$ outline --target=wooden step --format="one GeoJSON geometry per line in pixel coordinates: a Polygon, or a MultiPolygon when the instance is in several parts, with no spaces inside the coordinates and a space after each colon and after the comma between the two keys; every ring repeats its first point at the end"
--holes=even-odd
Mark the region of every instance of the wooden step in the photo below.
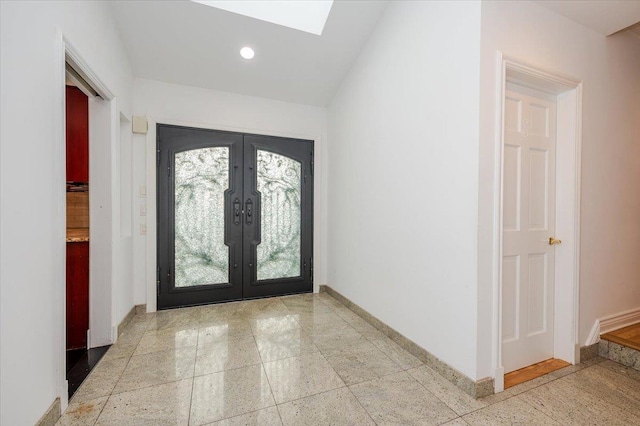
{"type": "Polygon", "coordinates": [[[640,351],[640,323],[638,323],[609,333],[603,334],[600,338],[640,351]]]}
{"type": "Polygon", "coordinates": [[[603,357],[640,371],[640,323],[617,330],[601,335],[601,339],[599,345],[599,355],[603,357]]]}

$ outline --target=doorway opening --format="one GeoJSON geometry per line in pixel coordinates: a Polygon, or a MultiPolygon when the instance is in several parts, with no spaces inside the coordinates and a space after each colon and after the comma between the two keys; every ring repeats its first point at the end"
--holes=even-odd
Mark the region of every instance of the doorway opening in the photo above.
{"type": "Polygon", "coordinates": [[[58,208],[54,214],[59,225],[60,248],[58,260],[60,266],[56,273],[61,282],[59,305],[60,319],[59,367],[61,408],[65,409],[69,398],[79,386],[114,340],[112,321],[111,203],[111,156],[114,97],[63,36],[58,32],[60,60],[59,123],[55,161],[57,186],[61,189],[57,196],[58,208]],[[66,185],[66,190],[62,192],[62,183],[66,185]]]}
{"type": "Polygon", "coordinates": [[[76,72],[67,64],[65,88],[66,160],[66,375],[69,386],[68,391],[69,398],[73,395],[90,370],[87,363],[88,357],[89,305],[89,188],[89,98],[85,93],[89,89],[78,87],[83,85],[76,72]]]}
{"type": "Polygon", "coordinates": [[[543,71],[500,56],[501,78],[498,115],[502,132],[495,144],[500,157],[497,183],[499,187],[499,223],[496,230],[496,280],[495,285],[496,317],[496,356],[495,391],[499,392],[505,389],[505,373],[511,373],[509,381],[542,374],[552,366],[579,363],[579,350],[577,327],[578,303],[581,97],[582,86],[579,81],[543,71]]]}
{"type": "Polygon", "coordinates": [[[313,291],[313,141],[157,124],[157,305],[159,309],[307,292],[313,291]]]}
{"type": "Polygon", "coordinates": [[[90,239],[90,192],[89,188],[90,114],[90,102],[103,101],[91,84],[70,64],[65,62],[65,118],[66,172],[66,291],[65,295],[66,315],[66,377],[68,385],[68,395],[70,399],[81,384],[105,353],[109,345],[91,344],[90,337],[90,254],[92,250],[90,239]]]}

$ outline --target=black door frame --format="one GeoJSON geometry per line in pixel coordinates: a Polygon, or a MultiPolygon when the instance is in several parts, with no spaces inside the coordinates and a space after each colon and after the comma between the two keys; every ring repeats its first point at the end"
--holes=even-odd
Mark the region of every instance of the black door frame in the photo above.
{"type": "Polygon", "coordinates": [[[157,123],[156,128],[156,204],[157,218],[156,222],[157,310],[177,307],[207,304],[288,294],[313,292],[313,159],[314,141],[218,130],[157,123]],[[171,268],[167,266],[171,259],[175,259],[173,226],[168,226],[168,232],[161,232],[161,227],[173,223],[174,207],[167,197],[174,194],[174,181],[172,173],[173,160],[176,153],[207,146],[230,146],[230,187],[225,193],[225,218],[232,218],[238,199],[242,207],[241,227],[236,226],[231,219],[225,220],[225,243],[229,248],[229,263],[230,282],[226,284],[209,285],[181,288],[175,288],[171,268]],[[291,157],[292,149],[301,161],[304,186],[301,203],[302,220],[301,229],[308,229],[301,233],[301,266],[302,272],[301,277],[256,281],[255,247],[259,244],[261,211],[260,195],[256,189],[256,175],[251,164],[255,164],[256,151],[261,147],[271,152],[291,157]],[[251,226],[245,224],[245,206],[249,199],[253,204],[254,215],[251,226]],[[168,137],[175,140],[168,145],[167,152],[161,155],[161,137],[166,148],[168,137]],[[167,192],[161,193],[160,188],[169,188],[167,192]],[[232,241],[241,241],[238,246],[232,241]],[[167,259],[161,258],[164,252],[167,259]]]}

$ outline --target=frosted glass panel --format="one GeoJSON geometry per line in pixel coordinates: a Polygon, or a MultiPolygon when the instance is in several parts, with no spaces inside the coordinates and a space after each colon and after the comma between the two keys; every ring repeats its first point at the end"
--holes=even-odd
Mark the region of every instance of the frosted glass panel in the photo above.
{"type": "Polygon", "coordinates": [[[229,187],[229,147],[211,147],[182,152],[175,154],[175,287],[181,287],[225,283],[229,282],[229,249],[224,243],[224,193],[229,187]]]}
{"type": "Polygon", "coordinates": [[[288,157],[262,150],[257,150],[257,189],[261,194],[261,242],[257,247],[257,279],[260,280],[301,276],[300,260],[301,253],[301,163],[288,157]]]}

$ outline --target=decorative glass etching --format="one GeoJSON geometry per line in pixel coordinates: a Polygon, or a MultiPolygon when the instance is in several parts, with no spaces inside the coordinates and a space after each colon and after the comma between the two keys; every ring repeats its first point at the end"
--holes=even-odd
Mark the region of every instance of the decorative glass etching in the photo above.
{"type": "Polygon", "coordinates": [[[263,150],[257,150],[257,189],[261,194],[261,242],[257,247],[257,279],[261,280],[301,276],[301,164],[291,158],[263,150]]]}
{"type": "Polygon", "coordinates": [[[175,287],[181,287],[225,283],[229,282],[229,250],[224,241],[224,193],[229,187],[229,147],[210,147],[182,152],[175,154],[175,287]]]}

